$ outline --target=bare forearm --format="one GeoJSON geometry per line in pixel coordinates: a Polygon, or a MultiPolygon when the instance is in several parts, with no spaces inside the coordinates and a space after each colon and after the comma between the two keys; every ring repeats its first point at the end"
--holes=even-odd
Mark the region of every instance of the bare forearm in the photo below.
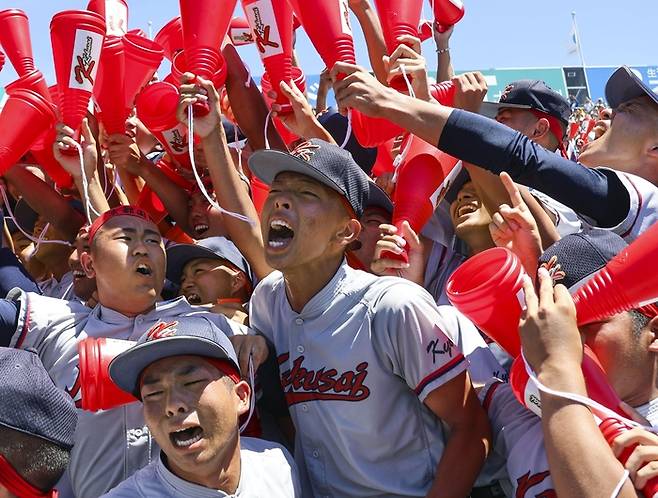
{"type": "Polygon", "coordinates": [[[362,0],[358,5],[351,7],[359,22],[365,38],[371,65],[376,78],[381,82],[386,84],[387,78],[386,69],[383,62],[383,56],[388,54],[380,22],[377,14],[370,4],[369,0],[362,0]]]}
{"type": "Polygon", "coordinates": [[[437,82],[447,81],[452,79],[454,75],[454,70],[452,65],[450,53],[449,49],[447,45],[443,47],[440,45],[438,45],[437,60],[437,82]],[[446,50],[442,52],[441,50],[446,50]]]}
{"type": "Polygon", "coordinates": [[[125,191],[125,195],[127,198],[130,204],[136,204],[138,198],[141,191],[141,187],[137,181],[137,177],[129,173],[123,168],[118,168],[119,176],[122,184],[125,191]]]}
{"type": "Polygon", "coordinates": [[[212,181],[218,201],[223,208],[246,216],[255,221],[254,226],[230,216],[224,216],[224,222],[232,240],[245,256],[259,279],[263,278],[273,270],[265,263],[264,254],[264,247],[257,212],[234,166],[226,143],[223,128],[219,127],[217,133],[213,133],[203,139],[203,147],[212,181]]]}
{"type": "Polygon", "coordinates": [[[85,223],[84,217],[69,204],[67,200],[46,183],[22,167],[14,167],[5,173],[5,179],[14,186],[33,209],[55,227],[68,235],[70,240],[74,240],[80,227],[85,223]]]}
{"type": "MultiPolygon", "coordinates": [[[[235,48],[231,45],[227,45],[223,50],[223,54],[226,59],[228,71],[226,86],[233,113],[240,129],[248,139],[253,149],[257,150],[265,148],[264,132],[265,124],[268,114],[268,108],[258,88],[249,75],[235,48]],[[251,83],[246,86],[246,82],[251,83]]],[[[268,138],[269,144],[272,149],[287,151],[287,147],[270,121],[268,128],[268,138]]]]}
{"type": "MultiPolygon", "coordinates": [[[[623,466],[614,456],[610,448],[602,436],[589,409],[583,405],[561,398],[541,392],[542,422],[546,452],[553,481],[558,496],[562,498],[575,497],[582,498],[610,496],[624,471],[623,466]]],[[[563,391],[586,395],[585,383],[578,364],[571,368],[563,367],[539,375],[540,381],[549,387],[563,391]]],[[[637,495],[631,483],[627,480],[618,496],[635,498],[637,495]]]]}
{"type": "Polygon", "coordinates": [[[469,495],[471,489],[484,463],[490,447],[490,428],[485,415],[476,425],[467,425],[457,428],[452,428],[449,438],[438,466],[434,483],[427,496],[433,498],[462,498],[469,495]]]}
{"type": "MultiPolygon", "coordinates": [[[[89,209],[90,223],[94,221],[99,215],[111,209],[105,195],[99,178],[96,171],[92,176],[88,178],[87,187],[88,202],[93,209],[89,209]]],[[[84,187],[82,177],[75,177],[74,180],[84,204],[85,198],[84,187]]]]}
{"type": "Polygon", "coordinates": [[[553,221],[540,202],[530,193],[526,187],[519,189],[525,201],[537,224],[542,243],[542,249],[546,249],[561,238],[553,221]]]}

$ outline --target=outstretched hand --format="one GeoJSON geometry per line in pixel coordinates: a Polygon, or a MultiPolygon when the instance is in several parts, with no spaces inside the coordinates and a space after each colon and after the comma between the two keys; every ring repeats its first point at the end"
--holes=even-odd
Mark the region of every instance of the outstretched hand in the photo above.
{"type": "Polygon", "coordinates": [[[194,133],[203,139],[209,136],[221,126],[221,109],[219,95],[212,82],[200,77],[196,77],[191,73],[185,73],[183,76],[183,83],[180,87],[180,97],[176,115],[179,121],[187,126],[188,122],[188,107],[197,103],[203,103],[207,104],[209,108],[209,112],[202,116],[194,113],[193,117],[194,133]]]}
{"type": "Polygon", "coordinates": [[[394,78],[402,76],[406,74],[410,82],[416,98],[426,101],[430,101],[430,94],[427,73],[427,66],[425,58],[421,54],[421,44],[420,39],[409,35],[405,35],[399,38],[400,45],[394,51],[390,56],[384,56],[384,65],[388,73],[387,80],[389,84],[394,78]]]}
{"type": "Polygon", "coordinates": [[[398,234],[398,229],[394,225],[384,224],[380,225],[381,237],[375,248],[375,253],[371,265],[372,272],[379,275],[398,276],[422,285],[424,277],[424,257],[423,246],[418,236],[406,220],[401,227],[403,232],[398,234]],[[382,253],[391,252],[395,254],[402,254],[406,249],[410,260],[408,264],[396,259],[382,258],[382,253]]]}
{"type": "MultiPolygon", "coordinates": [[[[74,138],[75,134],[74,130],[60,122],[56,127],[57,135],[53,147],[53,153],[55,158],[63,168],[75,179],[80,179],[83,173],[81,169],[79,156],[77,152],[77,144],[74,138]]],[[[98,156],[96,144],[96,140],[90,128],[88,119],[84,118],[81,125],[81,141],[80,145],[82,149],[84,169],[84,174],[88,178],[94,175],[96,171],[98,156]]]]}
{"type": "Polygon", "coordinates": [[[331,77],[333,82],[335,97],[342,115],[346,115],[350,108],[354,109],[369,117],[384,117],[389,100],[395,98],[398,92],[383,85],[363,67],[343,62],[337,62],[331,70],[331,77]]]}

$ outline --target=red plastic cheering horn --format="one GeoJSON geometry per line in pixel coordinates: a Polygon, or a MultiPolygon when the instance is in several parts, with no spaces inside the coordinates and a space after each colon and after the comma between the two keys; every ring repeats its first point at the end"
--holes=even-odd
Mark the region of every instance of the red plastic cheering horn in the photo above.
{"type": "Polygon", "coordinates": [[[127,108],[132,109],[137,94],[150,82],[160,65],[164,57],[164,49],[156,43],[143,36],[129,32],[123,38],[125,65],[125,104],[127,108]]]}
{"type": "Polygon", "coordinates": [[[0,174],[3,174],[19,160],[21,156],[27,152],[35,141],[45,132],[56,123],[56,115],[52,105],[40,94],[26,89],[17,89],[8,98],[0,114],[0,174]]]}
{"type": "Polygon", "coordinates": [[[22,76],[35,69],[29,30],[29,23],[27,15],[21,10],[17,9],[7,9],[0,11],[0,44],[11,62],[18,75],[22,76]]]}
{"type": "MultiPolygon", "coordinates": [[[[582,370],[589,398],[624,417],[630,416],[624,409],[621,400],[610,384],[604,371],[598,359],[592,350],[585,344],[582,365],[582,370]]],[[[540,394],[536,386],[531,382],[522,357],[518,356],[514,361],[510,370],[510,384],[517,400],[526,407],[541,417],[540,394]]],[[[598,417],[606,416],[597,412],[598,417]]]]}
{"type": "Polygon", "coordinates": [[[102,57],[97,77],[97,81],[94,87],[94,99],[100,110],[99,118],[109,135],[125,132],[125,122],[131,110],[124,104],[125,82],[126,75],[123,38],[109,34],[104,40],[102,57]]]}
{"type": "Polygon", "coordinates": [[[281,81],[288,83],[292,80],[293,18],[292,6],[286,0],[242,0],[242,5],[248,22],[251,27],[257,49],[269,78],[272,88],[277,94],[276,102],[282,106],[280,114],[292,113],[292,108],[286,96],[281,93],[280,88],[281,81]]]}
{"type": "Polygon", "coordinates": [[[513,357],[519,356],[521,349],[518,327],[522,306],[525,302],[522,285],[525,272],[517,256],[506,248],[496,247],[482,252],[464,262],[449,278],[446,288],[447,295],[451,303],[484,333],[498,344],[513,357]]]}
{"type": "Polygon", "coordinates": [[[78,343],[81,396],[81,409],[94,412],[101,410],[107,410],[138,401],[135,397],[118,388],[110,378],[108,369],[111,361],[117,356],[134,345],[133,341],[104,338],[96,338],[88,337],[78,343]]]}
{"type": "Polygon", "coordinates": [[[91,0],[88,4],[87,9],[97,13],[105,19],[106,23],[106,34],[110,36],[122,36],[127,33],[128,25],[128,5],[126,0],[91,0]]]}
{"type": "MultiPolygon", "coordinates": [[[[289,144],[300,138],[290,131],[279,118],[274,118],[273,123],[279,134],[286,144],[289,144]]],[[[292,67],[292,77],[294,85],[302,92],[304,92],[306,88],[306,83],[305,76],[301,69],[295,66],[296,67],[292,67]]],[[[263,96],[268,108],[271,108],[271,106],[274,101],[268,96],[268,92],[272,89],[272,84],[267,73],[264,73],[261,79],[261,85],[263,96]]]]}
{"type": "Polygon", "coordinates": [[[658,245],[658,223],[653,225],[619,253],[611,260],[584,285],[574,295],[579,325],[595,322],[612,315],[628,310],[644,306],[658,300],[658,274],[647,271],[655,262],[658,245]]]}
{"type": "Polygon", "coordinates": [[[241,17],[234,17],[230,22],[228,34],[232,44],[235,46],[241,46],[255,43],[254,42],[254,37],[248,21],[241,17]]]}
{"type": "Polygon", "coordinates": [[[176,114],[179,98],[179,92],[175,86],[166,82],[157,82],[149,85],[139,94],[136,100],[136,108],[138,117],[160,142],[171,157],[184,168],[191,169],[188,150],[188,128],[178,121],[176,114]]]}
{"type": "Polygon", "coordinates": [[[5,60],[5,54],[0,49],[0,72],[4,66],[5,60]]]}
{"type": "Polygon", "coordinates": [[[431,0],[430,3],[433,4],[434,15],[437,23],[437,30],[441,33],[446,31],[458,22],[464,17],[465,12],[464,3],[460,0],[431,0]]]}
{"type": "Polygon", "coordinates": [[[164,49],[164,56],[170,61],[172,61],[175,55],[184,48],[182,26],[180,17],[176,17],[167,23],[155,36],[154,41],[164,49]]]}
{"type": "MultiPolygon", "coordinates": [[[[451,185],[460,168],[455,168],[458,160],[444,153],[417,137],[410,135],[411,144],[407,153],[407,158],[400,167],[393,198],[394,204],[392,222],[398,229],[398,235],[402,234],[402,224],[406,220],[415,232],[420,232],[429,219],[451,185]]],[[[408,254],[406,250],[400,254],[386,252],[382,254],[382,258],[396,259],[408,262],[408,254]]]]}
{"type": "MultiPolygon", "coordinates": [[[[417,37],[419,36],[418,30],[422,11],[422,0],[375,0],[379,18],[381,23],[387,49],[390,55],[400,44],[399,38],[406,35],[417,37]]],[[[407,91],[407,86],[402,76],[398,76],[391,81],[390,86],[398,90],[403,91],[407,91]]]]}
{"type": "Polygon", "coordinates": [[[70,10],[58,13],[53,18],[50,26],[54,63],[59,96],[59,108],[63,122],[74,130],[78,130],[83,118],[86,114],[89,101],[93,91],[105,34],[105,20],[95,12],[70,10]]]}

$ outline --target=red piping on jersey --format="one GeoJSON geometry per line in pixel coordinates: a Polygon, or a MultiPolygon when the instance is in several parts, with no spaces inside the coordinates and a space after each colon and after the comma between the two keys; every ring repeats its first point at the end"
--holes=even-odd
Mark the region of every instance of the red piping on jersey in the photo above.
{"type": "Polygon", "coordinates": [[[29,299],[26,299],[26,311],[24,325],[16,345],[17,349],[21,347],[25,339],[29,327],[30,315],[30,303],[29,299]]]}
{"type": "Polygon", "coordinates": [[[420,382],[414,391],[418,396],[428,384],[452,370],[457,366],[466,359],[464,357],[461,353],[455,357],[455,358],[424,378],[420,382]]]}
{"type": "Polygon", "coordinates": [[[643,202],[642,195],[640,191],[634,183],[630,177],[626,176],[626,178],[636,191],[638,196],[639,201],[637,211],[634,219],[628,230],[620,237],[624,238],[628,236],[632,231],[639,217],[643,202]]]}
{"type": "Polygon", "coordinates": [[[496,391],[498,387],[504,383],[501,381],[497,381],[491,385],[483,401],[483,408],[487,411],[488,411],[492,400],[494,392],[496,391]]]}

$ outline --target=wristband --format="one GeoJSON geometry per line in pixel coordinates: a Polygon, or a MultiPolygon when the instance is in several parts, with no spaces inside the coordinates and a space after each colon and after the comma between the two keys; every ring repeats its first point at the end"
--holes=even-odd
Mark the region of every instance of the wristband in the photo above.
{"type": "Polygon", "coordinates": [[[440,55],[446,53],[447,53],[451,50],[450,49],[449,47],[445,47],[447,48],[439,49],[437,47],[436,52],[436,53],[440,55]]]}

